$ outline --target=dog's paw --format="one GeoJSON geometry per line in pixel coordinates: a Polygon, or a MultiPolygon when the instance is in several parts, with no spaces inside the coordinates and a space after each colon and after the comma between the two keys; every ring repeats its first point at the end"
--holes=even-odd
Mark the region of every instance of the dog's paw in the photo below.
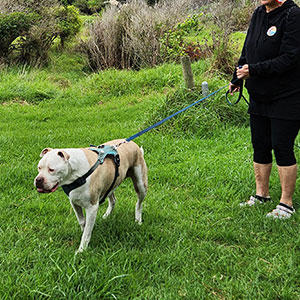
{"type": "Polygon", "coordinates": [[[82,248],[80,248],[76,250],[75,255],[77,255],[81,253],[83,253],[84,249],[82,248]]]}
{"type": "Polygon", "coordinates": [[[102,219],[106,219],[109,215],[110,214],[105,213],[102,217],[102,219]]]}
{"type": "Polygon", "coordinates": [[[142,220],[135,219],[135,221],[138,225],[142,225],[142,220]]]}

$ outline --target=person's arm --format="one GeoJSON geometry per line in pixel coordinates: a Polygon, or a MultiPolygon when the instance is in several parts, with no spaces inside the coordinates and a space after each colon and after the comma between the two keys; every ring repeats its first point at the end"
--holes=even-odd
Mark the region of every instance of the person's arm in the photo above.
{"type": "MultiPolygon", "coordinates": [[[[247,64],[246,53],[246,48],[247,40],[252,31],[255,21],[257,12],[257,9],[256,9],[253,14],[251,20],[247,33],[243,47],[240,58],[239,58],[238,62],[238,66],[242,66],[246,64],[247,64]]],[[[231,93],[239,90],[242,85],[243,85],[243,81],[242,79],[238,79],[237,74],[237,68],[235,68],[233,75],[233,76],[229,85],[229,89],[231,93]]]]}
{"type": "MultiPolygon", "coordinates": [[[[247,63],[245,50],[245,46],[247,38],[247,36],[242,50],[242,51],[241,55],[238,61],[238,66],[242,66],[246,64],[247,63]]],[[[242,82],[241,78],[240,80],[238,80],[237,73],[237,68],[235,68],[231,82],[233,84],[239,86],[241,86],[243,82],[242,82]]]]}
{"type": "Polygon", "coordinates": [[[254,64],[249,64],[249,72],[251,77],[257,76],[260,77],[269,77],[276,74],[276,75],[281,74],[291,69],[299,62],[300,58],[300,9],[294,9],[290,14],[288,18],[286,26],[286,30],[284,33],[280,50],[280,55],[273,59],[268,60],[254,64]]]}

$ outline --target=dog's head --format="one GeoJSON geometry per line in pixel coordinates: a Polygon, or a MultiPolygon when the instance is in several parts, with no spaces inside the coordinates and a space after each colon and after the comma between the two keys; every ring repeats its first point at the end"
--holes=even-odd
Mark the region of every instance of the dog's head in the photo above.
{"type": "Polygon", "coordinates": [[[43,193],[48,193],[56,191],[59,186],[68,175],[69,171],[69,160],[70,156],[63,150],[47,148],[42,150],[40,155],[41,159],[38,165],[38,169],[39,175],[34,179],[34,184],[38,192],[43,193]]]}

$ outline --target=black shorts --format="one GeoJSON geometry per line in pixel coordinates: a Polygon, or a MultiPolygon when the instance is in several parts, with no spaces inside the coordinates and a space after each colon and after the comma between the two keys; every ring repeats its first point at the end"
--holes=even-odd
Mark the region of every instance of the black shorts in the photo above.
{"type": "Polygon", "coordinates": [[[268,164],[272,162],[272,150],[274,150],[276,161],[278,166],[290,166],[296,164],[296,159],[294,153],[294,143],[300,128],[300,120],[284,120],[271,118],[250,114],[250,118],[251,136],[254,153],[253,159],[255,163],[268,164]]]}

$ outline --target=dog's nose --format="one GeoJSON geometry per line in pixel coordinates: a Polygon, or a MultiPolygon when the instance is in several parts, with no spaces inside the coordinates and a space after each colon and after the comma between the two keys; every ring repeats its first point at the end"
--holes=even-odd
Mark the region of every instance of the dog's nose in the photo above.
{"type": "Polygon", "coordinates": [[[41,188],[43,187],[44,179],[43,177],[37,177],[36,180],[36,187],[41,188]]]}

